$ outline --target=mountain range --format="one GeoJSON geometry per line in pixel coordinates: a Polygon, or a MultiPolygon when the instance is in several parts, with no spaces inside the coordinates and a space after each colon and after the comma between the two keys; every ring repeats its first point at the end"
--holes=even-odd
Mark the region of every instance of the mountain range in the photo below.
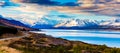
{"type": "Polygon", "coordinates": [[[72,20],[65,21],[58,24],[53,27],[58,28],[95,28],[99,26],[98,23],[99,25],[98,21],[85,19],[85,20],[76,19],[72,19],[72,20]]]}
{"type": "Polygon", "coordinates": [[[95,20],[88,20],[87,18],[87,20],[73,19],[74,20],[70,20],[62,22],[54,26],[56,28],[70,28],[83,29],[106,29],[104,28],[109,29],[119,29],[120,27],[120,19],[110,20],[105,20],[107,21],[103,20],[99,21],[95,20]]]}
{"type": "Polygon", "coordinates": [[[22,30],[32,30],[34,29],[18,21],[10,19],[5,19],[4,17],[0,16],[0,26],[11,27],[12,27],[22,30]]]}
{"type": "MultiPolygon", "coordinates": [[[[0,6],[14,6],[15,9],[11,9],[11,8],[9,9],[9,7],[7,7],[5,8],[5,7],[0,7],[1,10],[3,10],[3,12],[1,11],[1,13],[0,14],[4,14],[2,16],[0,16],[0,25],[5,25],[6,26],[14,27],[19,29],[26,29],[26,30],[29,30],[33,28],[36,28],[36,29],[43,29],[43,28],[48,28],[49,29],[49,28],[63,28],[66,29],[67,28],[68,29],[69,28],[70,29],[76,28],[76,29],[82,29],[83,27],[85,29],[91,28],[92,29],[93,28],[94,29],[95,28],[95,29],[98,29],[98,28],[111,28],[111,29],[119,29],[120,28],[120,19],[119,18],[115,18],[113,19],[111,18],[111,20],[108,19],[108,20],[106,18],[109,18],[105,16],[97,15],[95,13],[94,16],[93,16],[93,14],[90,14],[90,15],[86,15],[87,14],[83,15],[83,14],[75,15],[75,14],[72,14],[71,13],[69,14],[69,13],[62,13],[62,12],[59,12],[60,10],[56,11],[49,10],[50,12],[47,12],[47,16],[46,13],[42,13],[48,11],[44,9],[41,9],[41,8],[43,8],[43,6],[41,7],[40,9],[36,9],[39,8],[41,5],[37,6],[35,5],[32,6],[33,8],[31,8],[30,4],[28,4],[29,6],[27,6],[27,4],[22,4],[21,6],[18,6],[19,4],[17,4],[10,1],[10,0],[0,0],[0,6]],[[100,19],[103,19],[105,17],[106,20],[97,20],[97,17],[99,19],[100,16],[101,16],[102,18],[100,18],[100,19]],[[10,11],[10,13],[6,14],[6,11],[10,11]],[[15,15],[14,13],[16,13],[18,16],[15,15]],[[92,17],[95,17],[95,18],[92,18],[92,17]],[[33,6],[35,6],[35,8],[33,6]],[[22,8],[24,8],[23,10],[22,8]],[[29,7],[30,9],[28,9],[29,7]],[[43,10],[43,12],[41,10],[43,10]],[[89,16],[91,16],[90,18],[89,16]],[[96,19],[95,21],[94,19],[96,19]],[[93,20],[90,20],[93,19],[93,20]],[[16,6],[17,5],[17,7],[16,6]],[[6,9],[4,10],[4,9],[6,9]],[[3,16],[5,16],[3,17],[3,16]],[[86,17],[88,17],[86,18],[86,17]],[[16,7],[16,8],[15,8],[16,7]],[[45,10],[45,11],[44,10],[45,10]],[[36,13],[35,13],[36,12],[36,13]],[[83,17],[83,18],[82,18],[83,17]],[[85,18],[85,19],[84,18],[85,18]]],[[[86,0],[81,3],[84,3],[84,4],[82,4],[83,6],[86,5],[86,2],[89,0],[86,0]]],[[[118,15],[116,14],[113,11],[112,14],[118,15]]],[[[110,3],[110,2],[113,2],[114,3],[113,1],[107,1],[108,2],[110,3]]],[[[107,10],[103,9],[105,13],[107,10]]],[[[49,6],[48,9],[52,9],[49,6]]],[[[96,3],[92,3],[89,1],[92,4],[96,4],[96,3]]],[[[111,8],[107,8],[107,9],[110,9],[113,10],[111,8]]],[[[53,7],[56,8],[57,10],[58,6],[57,7],[53,7]]],[[[115,11],[115,12],[119,12],[119,11],[115,11]]],[[[14,1],[17,1],[17,0],[14,0],[14,1]]],[[[61,8],[64,8],[64,7],[61,7],[61,8]]],[[[68,9],[68,7],[65,8],[68,9]]],[[[77,7],[79,7],[78,5],[77,7]]],[[[103,1],[106,2],[106,1],[103,1]]],[[[111,12],[110,10],[108,12],[110,11],[111,12]]],[[[100,4],[98,3],[98,4],[100,4]]],[[[101,12],[101,10],[100,11],[101,12]]],[[[96,12],[94,11],[94,12],[96,12]]],[[[116,7],[116,6],[115,6],[116,7]]],[[[88,8],[89,9],[89,8],[88,8]]],[[[117,9],[118,10],[118,9],[117,9]]],[[[89,13],[88,13],[89,14],[89,13]]],[[[110,14],[110,13],[109,13],[110,14]]]]}
{"type": "Polygon", "coordinates": [[[44,17],[44,18],[39,19],[39,21],[38,21],[32,26],[26,25],[28,24],[23,24],[22,22],[14,20],[15,19],[6,19],[1,16],[0,17],[0,24],[3,25],[4,25],[17,28],[22,29],[24,29],[29,30],[33,28],[40,29],[44,29],[42,28],[47,29],[55,28],[62,29],[104,29],[102,28],[111,29],[119,29],[120,27],[120,19],[118,18],[110,20],[103,20],[99,21],[95,20],[83,19],[72,19],[74,18],[67,20],[52,20],[48,18],[44,17]]]}
{"type": "Polygon", "coordinates": [[[45,18],[44,19],[40,19],[39,22],[38,22],[32,27],[36,28],[40,28],[38,29],[43,28],[56,28],[69,29],[106,29],[104,28],[109,29],[119,29],[120,27],[120,19],[119,18],[108,20],[99,20],[101,21],[96,20],[82,19],[76,19],[62,20],[57,21],[59,20],[53,20],[45,18]]]}

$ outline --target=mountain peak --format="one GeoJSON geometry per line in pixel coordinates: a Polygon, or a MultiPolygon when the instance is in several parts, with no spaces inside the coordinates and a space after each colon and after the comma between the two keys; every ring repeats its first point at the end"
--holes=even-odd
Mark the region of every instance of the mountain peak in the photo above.
{"type": "Polygon", "coordinates": [[[23,30],[33,30],[33,28],[28,27],[30,26],[25,25],[22,23],[18,21],[14,20],[10,20],[6,19],[1,16],[0,17],[0,25],[6,26],[9,27],[13,27],[21,30],[25,29],[23,30]]]}
{"type": "Polygon", "coordinates": [[[94,25],[98,25],[96,24],[98,23],[91,20],[85,19],[86,20],[77,19],[73,19],[71,20],[65,21],[61,23],[54,26],[55,27],[85,27],[94,25]]]}

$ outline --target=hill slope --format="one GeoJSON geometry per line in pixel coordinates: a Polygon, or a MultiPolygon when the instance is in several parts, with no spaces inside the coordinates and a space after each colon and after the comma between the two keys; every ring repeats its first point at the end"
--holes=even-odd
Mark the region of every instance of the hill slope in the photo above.
{"type": "Polygon", "coordinates": [[[85,43],[78,41],[71,41],[60,38],[56,38],[43,34],[28,33],[30,36],[18,39],[19,40],[13,40],[9,45],[9,47],[15,48],[21,51],[23,51],[23,53],[119,53],[120,51],[120,49],[118,48],[110,48],[104,45],[94,45],[85,43]]]}
{"type": "Polygon", "coordinates": [[[9,20],[4,18],[1,16],[0,17],[0,25],[9,27],[13,27],[21,30],[33,30],[35,29],[28,27],[30,26],[25,25],[22,23],[18,21],[13,20],[9,20]]]}

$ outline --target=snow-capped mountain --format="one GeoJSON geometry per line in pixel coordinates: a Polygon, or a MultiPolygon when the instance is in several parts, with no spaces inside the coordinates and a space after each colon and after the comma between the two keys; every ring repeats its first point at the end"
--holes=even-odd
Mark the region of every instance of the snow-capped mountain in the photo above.
{"type": "MultiPolygon", "coordinates": [[[[70,27],[75,28],[97,28],[101,27],[102,29],[103,27],[110,28],[108,27],[112,28],[112,27],[116,28],[120,27],[120,19],[108,20],[112,18],[111,16],[107,16],[94,14],[90,13],[86,14],[86,12],[84,15],[84,11],[82,14],[82,12],[79,14],[66,13],[63,11],[64,9],[61,11],[62,10],[58,10],[57,11],[58,7],[48,7],[34,4],[30,4],[26,3],[28,4],[18,3],[21,5],[16,7],[17,6],[12,7],[14,6],[12,5],[18,5],[14,3],[9,0],[0,0],[0,6],[9,6],[7,7],[0,7],[0,15],[4,16],[7,19],[12,19],[20,22],[28,26],[39,29],[42,28],[57,28],[61,27],[66,28],[72,28],[70,27]],[[57,9],[52,9],[55,8],[57,9]]],[[[107,10],[103,11],[106,12],[106,11],[107,10]]],[[[70,8],[65,8],[68,9],[70,8]]],[[[117,12],[119,11],[114,11],[117,12]]],[[[113,11],[112,13],[114,14],[113,11]]]]}
{"type": "Polygon", "coordinates": [[[12,27],[23,30],[23,29],[26,30],[34,30],[34,29],[18,21],[11,19],[7,19],[3,18],[0,14],[0,27],[2,25],[3,26],[12,27]]]}
{"type": "MultiPolygon", "coordinates": [[[[41,19],[40,17],[36,23],[33,23],[35,24],[31,27],[36,28],[53,28],[53,26],[61,22],[63,20],[60,20],[54,19],[54,15],[53,17],[49,16],[43,16],[41,19]],[[53,18],[53,19],[52,20],[52,18],[53,18]]],[[[55,18],[56,18],[56,17],[55,16],[55,18]]],[[[57,18],[58,18],[58,17],[57,16],[57,18]]]]}
{"type": "Polygon", "coordinates": [[[83,20],[77,19],[73,19],[71,20],[65,21],[58,24],[53,27],[58,28],[94,28],[92,29],[99,28],[99,29],[102,28],[100,29],[105,28],[112,29],[113,27],[113,29],[117,28],[115,29],[120,28],[120,19],[108,20],[100,20],[102,21],[90,20],[87,19],[83,20]]]}
{"type": "Polygon", "coordinates": [[[82,28],[84,27],[87,28],[85,27],[89,28],[93,28],[98,26],[99,24],[99,22],[98,21],[85,19],[86,20],[77,19],[73,19],[71,20],[65,21],[61,23],[54,26],[56,28],[63,27],[67,27],[65,28],[69,27],[67,28],[72,27],[77,27],[82,28]]]}
{"type": "Polygon", "coordinates": [[[120,18],[118,18],[111,20],[102,22],[99,24],[100,26],[113,28],[120,28],[120,18]]]}

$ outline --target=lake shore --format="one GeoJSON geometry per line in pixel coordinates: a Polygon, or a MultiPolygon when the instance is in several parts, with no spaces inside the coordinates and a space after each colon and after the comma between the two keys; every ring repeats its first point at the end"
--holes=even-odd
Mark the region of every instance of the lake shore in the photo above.
{"type": "Polygon", "coordinates": [[[105,45],[98,45],[90,44],[79,41],[71,41],[61,38],[56,38],[45,34],[41,34],[35,33],[27,32],[29,36],[20,38],[16,39],[18,38],[14,39],[6,40],[3,42],[4,44],[9,42],[9,44],[6,44],[8,47],[16,49],[22,51],[22,53],[34,53],[32,52],[36,53],[40,53],[38,52],[45,53],[87,53],[85,52],[90,53],[97,53],[95,52],[100,53],[105,53],[103,52],[107,53],[106,52],[110,53],[114,51],[117,52],[119,52],[120,50],[119,48],[112,48],[108,47],[105,45]]]}
{"type": "Polygon", "coordinates": [[[49,35],[57,38],[61,37],[61,38],[73,41],[80,41],[91,44],[102,45],[107,45],[109,47],[115,47],[120,48],[120,44],[119,46],[120,40],[119,42],[120,38],[120,32],[118,31],[105,31],[101,30],[103,31],[99,30],[69,30],[55,29],[41,29],[41,31],[31,31],[34,33],[41,33],[49,35]]]}

